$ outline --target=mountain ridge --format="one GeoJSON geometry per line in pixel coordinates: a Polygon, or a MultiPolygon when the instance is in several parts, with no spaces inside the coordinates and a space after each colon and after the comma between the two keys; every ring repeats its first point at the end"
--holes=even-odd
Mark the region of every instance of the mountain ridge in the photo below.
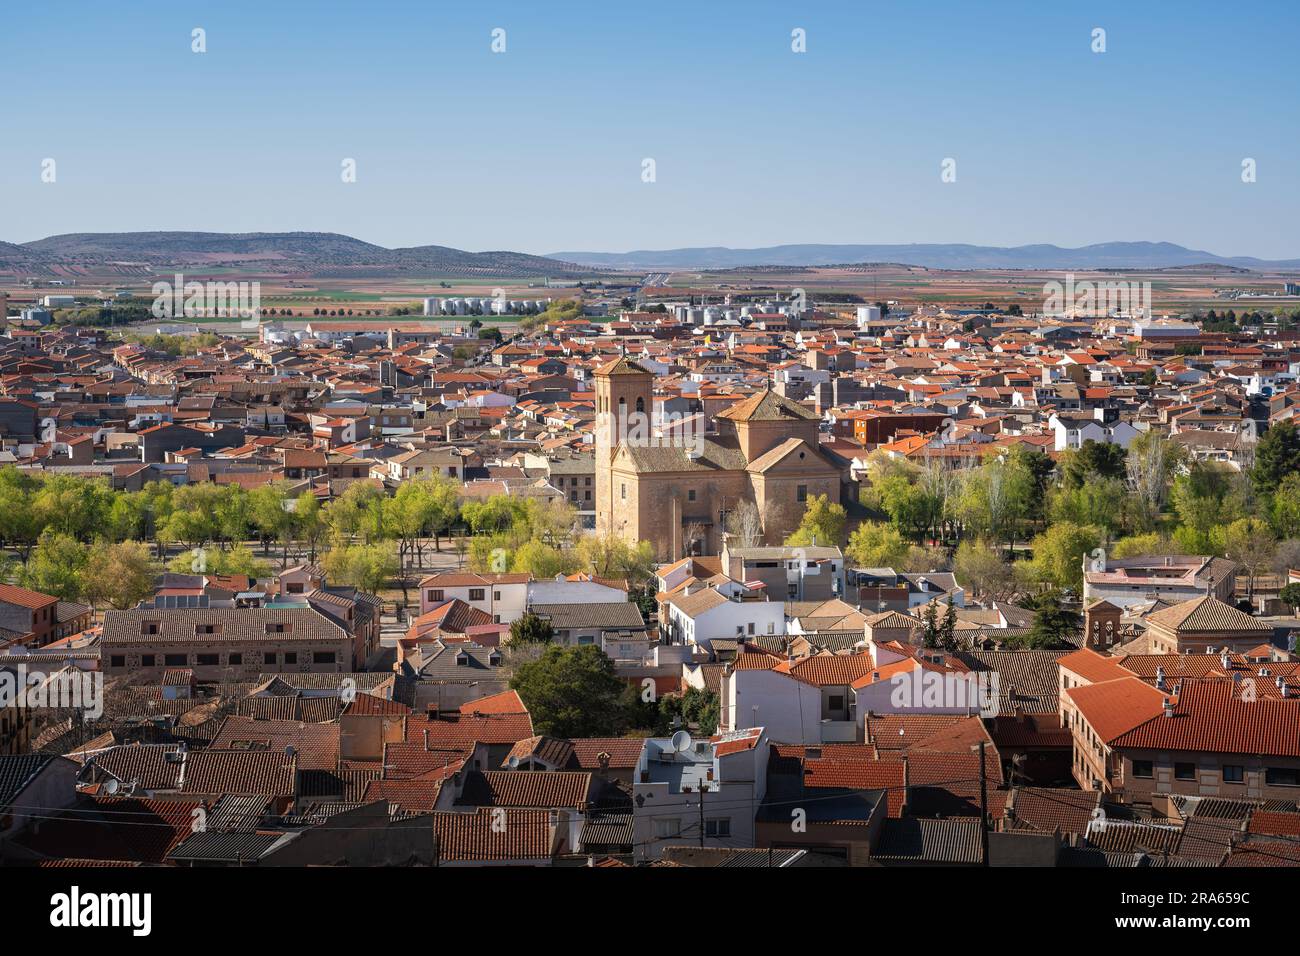
{"type": "Polygon", "coordinates": [[[1198,265],[1222,265],[1256,269],[1300,269],[1300,259],[1269,260],[1245,256],[1222,256],[1168,242],[1117,241],[1070,248],[1045,243],[1008,247],[953,243],[872,244],[792,244],[744,249],[721,246],[606,253],[571,251],[552,253],[548,256],[596,268],[625,269],[729,269],[762,266],[817,266],[869,262],[895,262],[935,269],[1058,269],[1159,268],[1198,265]]]}
{"type": "Polygon", "coordinates": [[[0,242],[0,267],[50,271],[98,265],[147,263],[150,268],[161,270],[185,267],[209,267],[231,263],[268,265],[293,271],[354,273],[358,271],[437,272],[485,275],[549,276],[590,274],[590,268],[539,256],[508,251],[469,252],[444,246],[430,245],[390,249],[342,234],[329,232],[237,233],[186,231],[147,231],[114,233],[66,233],[19,244],[0,242]]]}

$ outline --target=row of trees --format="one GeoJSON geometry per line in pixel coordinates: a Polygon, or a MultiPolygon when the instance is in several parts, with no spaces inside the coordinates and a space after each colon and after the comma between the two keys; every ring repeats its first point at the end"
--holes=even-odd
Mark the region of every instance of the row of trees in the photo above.
{"type": "MultiPolygon", "coordinates": [[[[1246,467],[1189,459],[1181,445],[1153,431],[1138,434],[1128,449],[1089,441],[1056,459],[1024,447],[992,451],[979,466],[962,471],[920,466],[876,452],[870,455],[860,501],[873,514],[845,539],[846,510],[822,497],[810,499],[801,525],[786,543],[793,545],[844,543],[847,557],[854,565],[916,571],[951,569],[978,597],[1044,604],[1033,641],[1040,644],[1069,624],[1068,611],[1061,610],[1060,592],[1081,589],[1084,558],[1101,548],[1114,558],[1150,553],[1223,555],[1237,562],[1247,575],[1251,592],[1260,573],[1300,565],[1300,432],[1288,421],[1273,426],[1257,444],[1244,437],[1237,450],[1246,467]]],[[[943,645],[942,623],[926,622],[927,640],[943,645]]]]}
{"type": "MultiPolygon", "coordinates": [[[[471,568],[485,572],[517,571],[545,577],[582,571],[644,586],[656,565],[651,547],[579,533],[576,511],[566,502],[503,495],[461,503],[459,485],[448,477],[432,476],[403,481],[392,495],[373,482],[353,482],[338,498],[325,503],[309,491],[294,494],[286,482],[272,482],[248,490],[237,484],[151,482],[137,492],[114,491],[105,480],[58,475],[38,476],[9,467],[0,469],[0,544],[16,553],[23,568],[6,570],[35,588],[71,600],[93,598],[86,562],[87,545],[133,545],[115,554],[153,554],[154,569],[166,562],[174,571],[264,576],[270,573],[272,550],[278,549],[281,566],[293,559],[321,562],[333,580],[376,592],[394,580],[406,598],[431,549],[441,551],[443,537],[459,531],[454,541],[471,568]]],[[[649,589],[641,588],[636,595],[646,602],[649,589]]]]}

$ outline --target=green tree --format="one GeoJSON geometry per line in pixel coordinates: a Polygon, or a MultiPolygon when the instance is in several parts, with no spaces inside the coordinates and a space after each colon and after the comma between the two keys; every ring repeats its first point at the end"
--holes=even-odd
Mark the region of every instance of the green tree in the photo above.
{"type": "Polygon", "coordinates": [[[1050,525],[1046,531],[1034,538],[1032,543],[1033,557],[1029,564],[1029,570],[1035,580],[1063,589],[1070,588],[1077,592],[1081,589],[1083,574],[1083,558],[1099,546],[1101,534],[1096,527],[1063,521],[1050,525]]]}
{"type": "Polygon", "coordinates": [[[285,482],[277,481],[257,487],[248,493],[248,517],[257,532],[263,546],[263,555],[269,554],[269,542],[279,540],[284,544],[283,558],[287,559],[287,543],[293,524],[292,515],[285,506],[289,488],[285,482]]]}
{"type": "Polygon", "coordinates": [[[1018,583],[1012,565],[1002,557],[1002,549],[997,544],[982,540],[968,540],[959,544],[954,557],[953,570],[958,582],[974,592],[975,597],[996,600],[1008,600],[1018,591],[1018,583]]]}
{"type": "Polygon", "coordinates": [[[81,576],[83,598],[98,606],[106,605],[119,610],[133,607],[153,593],[157,570],[147,545],[138,541],[109,542],[101,540],[90,548],[81,576]]]}
{"type": "Polygon", "coordinates": [[[323,560],[326,572],[331,580],[358,588],[366,593],[377,594],[398,574],[399,568],[397,559],[391,547],[383,543],[336,547],[326,554],[323,560]]]}
{"type": "Polygon", "coordinates": [[[21,573],[20,580],[23,586],[68,601],[76,601],[82,594],[82,572],[87,560],[87,549],[70,534],[46,530],[41,535],[21,573]]]}
{"type": "Polygon", "coordinates": [[[550,621],[545,619],[530,611],[526,613],[510,625],[510,642],[512,646],[516,646],[528,644],[550,644],[554,637],[554,629],[550,621]]]}
{"type": "Polygon", "coordinates": [[[1062,647],[1072,643],[1070,639],[1078,634],[1082,619],[1078,613],[1063,606],[1059,593],[1050,592],[1039,596],[1033,603],[1033,609],[1036,613],[1028,634],[1019,642],[1021,646],[1031,649],[1045,649],[1062,647]]]}
{"type": "Polygon", "coordinates": [[[1258,443],[1251,475],[1255,490],[1262,494],[1271,494],[1286,476],[1300,470],[1300,433],[1292,421],[1283,421],[1271,426],[1258,443]]]}
{"type": "Polygon", "coordinates": [[[626,685],[615,673],[613,661],[594,645],[563,647],[551,643],[537,660],[521,663],[509,681],[511,688],[517,691],[531,715],[534,728],[540,733],[566,738],[608,735],[612,729],[621,727],[624,715],[623,696],[626,685]]]}
{"type": "Polygon", "coordinates": [[[851,533],[845,552],[846,556],[858,567],[899,567],[907,560],[910,546],[896,527],[880,522],[863,522],[851,533]]]}
{"type": "Polygon", "coordinates": [[[1088,439],[1084,441],[1080,448],[1062,455],[1060,467],[1063,483],[1069,487],[1078,487],[1094,479],[1123,479],[1126,475],[1126,451],[1121,445],[1088,439]]]}
{"type": "Polygon", "coordinates": [[[1233,522],[1224,530],[1224,549],[1226,556],[1240,565],[1246,570],[1248,578],[1248,598],[1253,600],[1253,590],[1257,576],[1271,567],[1276,548],[1276,541],[1268,524],[1259,518],[1247,517],[1233,522]]]}
{"type": "Polygon", "coordinates": [[[831,502],[828,495],[814,495],[807,499],[805,512],[799,526],[785,541],[786,546],[812,546],[816,545],[832,547],[837,546],[844,540],[844,532],[846,521],[846,512],[842,505],[831,502]]]}

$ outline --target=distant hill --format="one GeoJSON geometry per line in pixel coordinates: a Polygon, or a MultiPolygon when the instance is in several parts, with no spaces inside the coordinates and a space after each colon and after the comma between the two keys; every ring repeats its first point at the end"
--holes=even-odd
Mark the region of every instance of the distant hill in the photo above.
{"type": "Polygon", "coordinates": [[[301,272],[324,274],[430,273],[451,275],[566,276],[589,274],[592,268],[546,258],[507,251],[471,252],[440,246],[389,249],[340,234],[303,232],[273,233],[131,232],[127,233],[78,233],[54,236],[23,244],[0,243],[0,268],[52,272],[115,263],[147,264],[150,269],[159,272],[175,269],[241,265],[263,272],[301,272]]]}
{"type": "Polygon", "coordinates": [[[1110,242],[1071,249],[1048,244],[996,247],[961,244],[901,244],[893,245],[817,244],[785,245],[748,249],[708,247],[609,253],[571,251],[555,253],[550,257],[593,267],[615,269],[725,269],[764,266],[814,266],[854,262],[896,262],[936,269],[1044,269],[1161,268],[1212,264],[1254,269],[1300,269],[1300,259],[1272,261],[1246,257],[1223,257],[1165,242],[1110,242]]]}

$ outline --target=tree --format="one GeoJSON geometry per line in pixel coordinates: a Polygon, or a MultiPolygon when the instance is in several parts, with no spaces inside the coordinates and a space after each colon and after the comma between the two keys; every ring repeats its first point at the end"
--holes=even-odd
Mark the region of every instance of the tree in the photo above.
{"type": "Polygon", "coordinates": [[[377,525],[374,519],[377,510],[382,516],[382,501],[386,497],[382,487],[371,481],[354,481],[329,505],[326,515],[326,521],[336,542],[347,543],[360,534],[372,540],[374,533],[382,532],[382,520],[377,525]]]}
{"type": "Polygon", "coordinates": [[[613,535],[588,535],[579,540],[576,550],[581,568],[592,575],[609,579],[626,579],[630,586],[637,586],[649,580],[656,565],[653,549],[649,542],[642,541],[634,546],[613,535]]]}
{"type": "Polygon", "coordinates": [[[378,594],[398,572],[398,560],[388,544],[373,544],[336,547],[324,556],[325,569],[330,578],[344,584],[354,586],[367,593],[378,594]]]}
{"type": "Polygon", "coordinates": [[[517,691],[531,715],[534,728],[540,733],[563,738],[609,735],[611,728],[620,728],[623,715],[622,698],[626,685],[615,673],[613,661],[596,645],[565,646],[548,645],[539,659],[521,664],[510,679],[510,687],[517,691]]]}
{"type": "Polygon", "coordinates": [[[882,508],[889,516],[895,526],[919,540],[923,538],[926,532],[936,528],[942,519],[944,511],[944,499],[934,492],[931,486],[912,481],[900,474],[886,479],[876,487],[882,508]]]}
{"type": "Polygon", "coordinates": [[[845,552],[846,556],[858,567],[899,567],[908,557],[910,546],[896,527],[880,522],[862,522],[850,536],[845,552]]]}
{"type": "Polygon", "coordinates": [[[940,644],[940,626],[938,618],[936,601],[931,601],[926,604],[922,617],[921,638],[923,648],[937,648],[940,644]]]}
{"type": "Polygon", "coordinates": [[[1028,634],[1021,641],[1022,646],[1032,649],[1045,649],[1058,647],[1071,643],[1069,639],[1078,633],[1081,623],[1081,616],[1076,612],[1063,607],[1059,593],[1051,592],[1039,596],[1033,603],[1036,614],[1028,634]]]}
{"type": "Polygon", "coordinates": [[[34,491],[38,482],[10,466],[0,469],[0,538],[15,548],[24,562],[28,559],[43,529],[43,520],[33,507],[34,491]]]}
{"type": "Polygon", "coordinates": [[[1008,600],[1018,591],[1018,583],[1011,564],[1002,558],[999,548],[983,540],[965,540],[958,546],[954,559],[954,575],[962,585],[973,590],[975,596],[995,600],[1008,600]]]}
{"type": "Polygon", "coordinates": [[[70,534],[45,530],[41,535],[20,575],[20,582],[25,587],[69,601],[75,601],[80,597],[82,589],[81,573],[87,559],[87,549],[70,534]]]}
{"type": "Polygon", "coordinates": [[[1175,479],[1170,499],[1181,523],[1174,533],[1175,540],[1185,553],[1200,554],[1214,553],[1221,550],[1223,528],[1246,512],[1246,490],[1240,478],[1224,466],[1209,462],[1193,462],[1185,473],[1175,479]]]}
{"type": "Polygon", "coordinates": [[[1276,542],[1267,523],[1257,518],[1250,517],[1237,520],[1227,527],[1224,533],[1225,555],[1246,569],[1248,577],[1248,598],[1253,600],[1253,590],[1256,577],[1271,566],[1276,548],[1276,542]]]}
{"type": "Polygon", "coordinates": [[[1096,527],[1063,521],[1049,526],[1047,530],[1032,540],[1033,557],[1029,565],[1034,579],[1061,589],[1069,588],[1077,591],[1081,590],[1083,575],[1083,558],[1097,548],[1100,542],[1100,532],[1096,527]]]}
{"type": "Polygon", "coordinates": [[[512,646],[528,644],[548,644],[554,639],[554,629],[549,620],[544,619],[530,611],[526,613],[510,625],[510,642],[512,646]]]}
{"type": "Polygon", "coordinates": [[[291,518],[294,536],[308,547],[308,562],[315,562],[317,549],[329,527],[325,519],[325,512],[320,501],[312,491],[304,491],[295,500],[291,518]]]}
{"type": "Polygon", "coordinates": [[[533,539],[523,544],[514,552],[511,564],[512,570],[518,573],[528,573],[537,579],[553,578],[559,574],[570,574],[577,570],[580,561],[573,552],[562,550],[539,540],[533,539]]]}
{"type": "Polygon", "coordinates": [[[1095,478],[1082,485],[1074,486],[1063,484],[1052,492],[1048,512],[1052,522],[1071,522],[1081,525],[1091,525],[1103,530],[1107,541],[1121,526],[1126,490],[1124,483],[1117,478],[1095,478]]]}
{"type": "Polygon", "coordinates": [[[269,541],[280,540],[286,545],[281,557],[287,560],[287,542],[292,526],[292,516],[285,506],[289,486],[284,482],[279,481],[266,484],[256,488],[248,494],[248,515],[263,545],[263,555],[269,554],[269,541]]]}
{"type": "Polygon", "coordinates": [[[1143,534],[1133,535],[1118,539],[1108,549],[1108,554],[1116,559],[1149,555],[1172,555],[1182,553],[1178,544],[1167,536],[1158,532],[1153,531],[1143,534]]]}
{"type": "Polygon", "coordinates": [[[805,512],[799,526],[785,541],[786,546],[838,546],[843,539],[847,513],[841,505],[831,502],[828,495],[814,495],[807,499],[805,512]]]}
{"type": "Polygon", "coordinates": [[[1256,491],[1262,494],[1271,494],[1286,476],[1300,470],[1300,433],[1292,421],[1283,421],[1271,426],[1257,445],[1254,465],[1251,471],[1251,477],[1256,491]]]}
{"type": "Polygon", "coordinates": [[[1115,478],[1120,480],[1126,476],[1126,451],[1121,445],[1088,439],[1076,450],[1062,455],[1060,468],[1063,482],[1070,487],[1078,487],[1093,479],[1115,478]]]}
{"type": "Polygon", "coordinates": [[[1136,435],[1130,444],[1126,459],[1126,473],[1135,506],[1133,512],[1135,523],[1142,529],[1150,529],[1158,522],[1166,500],[1172,472],[1182,459],[1180,447],[1153,429],[1136,435]]]}
{"type": "Polygon", "coordinates": [[[755,503],[743,498],[739,504],[728,512],[725,524],[729,544],[731,548],[748,548],[758,546],[763,541],[763,531],[761,515],[755,503]]]}
{"type": "Polygon", "coordinates": [[[956,632],[957,618],[954,604],[949,599],[938,633],[939,644],[945,651],[952,652],[956,651],[958,646],[956,632]]]}
{"type": "Polygon", "coordinates": [[[101,540],[91,547],[81,574],[83,596],[94,605],[106,604],[115,609],[121,610],[133,607],[153,593],[156,570],[148,546],[138,541],[111,543],[101,540]]]}
{"type": "Polygon", "coordinates": [[[1300,583],[1290,583],[1281,588],[1279,594],[1279,598],[1287,605],[1293,609],[1300,608],[1300,583]]]}

